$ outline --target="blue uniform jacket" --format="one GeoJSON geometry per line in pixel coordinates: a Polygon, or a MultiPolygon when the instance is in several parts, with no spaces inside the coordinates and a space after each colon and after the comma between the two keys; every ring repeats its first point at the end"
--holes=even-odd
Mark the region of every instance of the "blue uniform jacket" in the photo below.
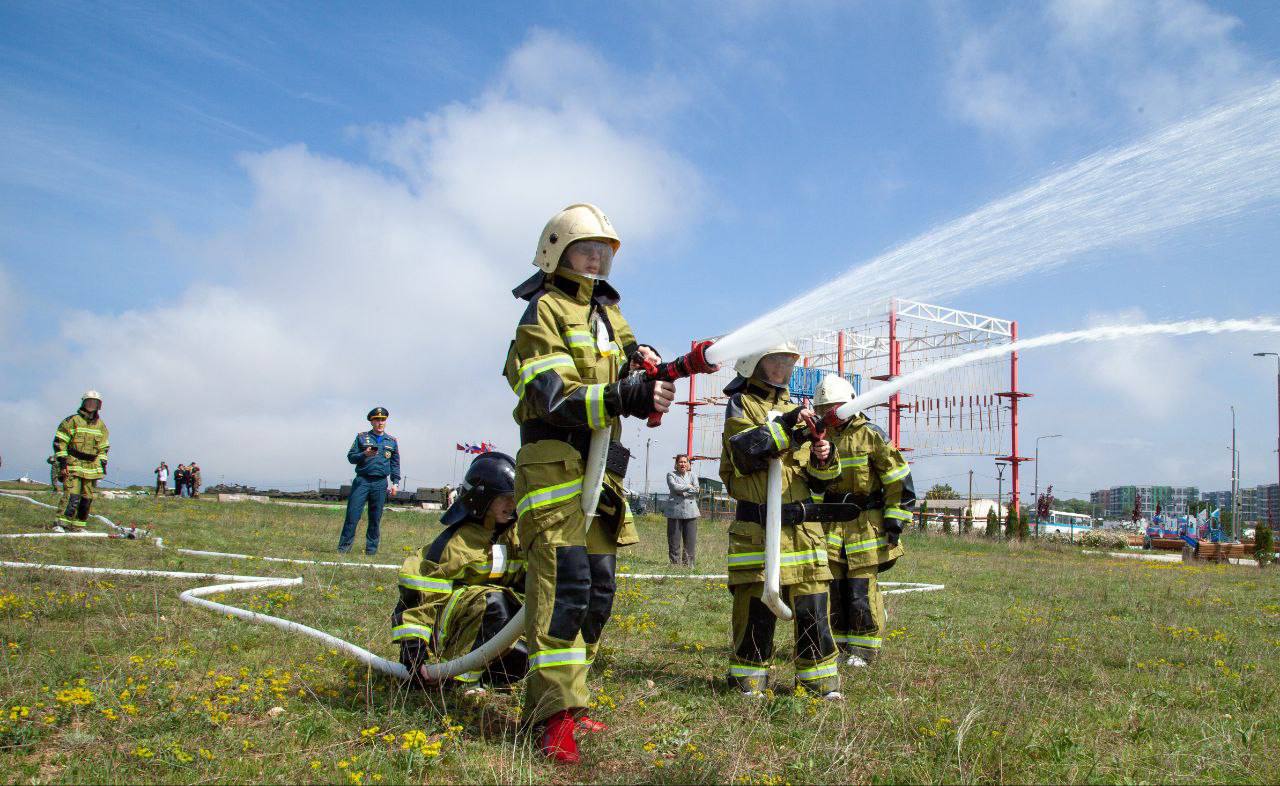
{"type": "Polygon", "coordinates": [[[400,468],[400,454],[396,438],[385,433],[380,436],[371,431],[358,433],[348,453],[348,461],[356,466],[356,475],[368,479],[384,479],[389,476],[393,484],[399,485],[401,479],[400,468]],[[377,452],[372,456],[365,457],[364,449],[371,446],[377,448],[377,452]]]}

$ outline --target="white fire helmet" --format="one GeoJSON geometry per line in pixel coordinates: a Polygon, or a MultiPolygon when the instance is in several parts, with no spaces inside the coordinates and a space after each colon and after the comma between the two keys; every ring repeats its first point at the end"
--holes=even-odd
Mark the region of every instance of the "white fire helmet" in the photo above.
{"type": "Polygon", "coordinates": [[[576,241],[597,241],[594,250],[601,256],[599,272],[587,275],[591,278],[603,280],[608,278],[613,256],[620,246],[620,241],[608,217],[597,206],[587,203],[578,203],[566,207],[551,218],[544,227],[538,245],[533,264],[548,274],[555,271],[566,248],[576,241]]]}
{"type": "Polygon", "coordinates": [[[734,366],[735,372],[740,376],[747,378],[751,377],[760,361],[766,356],[774,354],[788,354],[799,358],[800,354],[796,345],[788,341],[771,347],[762,351],[745,355],[737,359],[734,366]]]}
{"type": "Polygon", "coordinates": [[[825,374],[819,382],[813,404],[815,408],[827,405],[841,405],[852,400],[854,393],[851,383],[843,377],[837,374],[825,374]]]}
{"type": "Polygon", "coordinates": [[[82,395],[81,402],[92,399],[99,401],[101,403],[102,399],[101,395],[97,390],[89,389],[82,395]]]}

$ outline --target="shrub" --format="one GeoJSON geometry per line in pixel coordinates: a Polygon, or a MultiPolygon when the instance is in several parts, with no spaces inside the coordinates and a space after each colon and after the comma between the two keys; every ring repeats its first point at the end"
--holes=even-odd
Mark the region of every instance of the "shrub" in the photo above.
{"type": "Polygon", "coordinates": [[[999,526],[998,517],[994,508],[988,510],[986,518],[986,528],[985,533],[987,537],[992,538],[997,537],[999,526]]]}
{"type": "MultiPolygon", "coordinates": [[[[1084,547],[1110,549],[1123,549],[1128,547],[1127,537],[1122,533],[1103,530],[1093,530],[1080,535],[1075,539],[1076,543],[1084,547]]],[[[1060,536],[1065,540],[1067,536],[1060,536]]]]}
{"type": "Polygon", "coordinates": [[[1269,525],[1259,525],[1256,530],[1255,537],[1255,557],[1260,567],[1264,567],[1274,560],[1274,553],[1275,551],[1273,533],[1269,525]]]}

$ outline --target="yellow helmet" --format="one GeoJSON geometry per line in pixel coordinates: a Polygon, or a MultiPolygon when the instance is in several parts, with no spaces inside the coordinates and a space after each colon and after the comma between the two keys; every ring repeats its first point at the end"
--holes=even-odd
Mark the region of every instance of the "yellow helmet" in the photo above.
{"type": "Polygon", "coordinates": [[[840,405],[851,401],[854,395],[853,386],[848,380],[837,374],[825,374],[819,382],[813,402],[814,408],[832,404],[840,405]]]}
{"type": "Polygon", "coordinates": [[[800,353],[796,345],[789,341],[774,346],[762,351],[745,355],[737,359],[734,366],[735,371],[740,377],[749,378],[754,373],[760,360],[769,355],[778,354],[787,354],[799,357],[800,353]]]}
{"type": "MultiPolygon", "coordinates": [[[[615,253],[620,245],[620,241],[608,217],[597,206],[587,203],[577,203],[564,208],[548,221],[541,234],[533,264],[546,273],[552,273],[558,267],[564,249],[577,240],[600,240],[610,245],[615,253]]],[[[602,266],[599,278],[607,278],[611,261],[602,266]]]]}

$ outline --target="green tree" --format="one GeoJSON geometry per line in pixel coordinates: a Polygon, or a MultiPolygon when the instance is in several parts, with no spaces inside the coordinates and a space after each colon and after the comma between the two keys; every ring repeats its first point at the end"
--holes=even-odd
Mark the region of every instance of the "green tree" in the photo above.
{"type": "Polygon", "coordinates": [[[942,519],[942,527],[941,531],[945,534],[951,534],[952,529],[951,520],[951,516],[945,513],[944,512],[942,519]]]}
{"type": "Polygon", "coordinates": [[[972,511],[966,507],[961,524],[961,530],[962,534],[967,535],[971,533],[973,525],[972,511]]]}
{"type": "Polygon", "coordinates": [[[918,527],[921,532],[927,531],[928,511],[928,502],[927,500],[922,500],[919,510],[919,522],[918,527]]]}
{"type": "Polygon", "coordinates": [[[1007,539],[1013,539],[1018,537],[1020,525],[1018,511],[1014,506],[1010,506],[1005,523],[1005,532],[1004,534],[1007,539]]]}
{"type": "Polygon", "coordinates": [[[960,498],[957,492],[948,484],[934,484],[925,494],[925,499],[946,500],[954,500],[960,498]]]}
{"type": "Polygon", "coordinates": [[[994,507],[989,509],[986,518],[986,526],[985,535],[989,538],[994,538],[998,535],[999,525],[998,516],[994,507]]]}
{"type": "Polygon", "coordinates": [[[1273,533],[1269,524],[1258,524],[1255,533],[1255,557],[1260,567],[1264,567],[1274,560],[1275,549],[1273,533]]]}

